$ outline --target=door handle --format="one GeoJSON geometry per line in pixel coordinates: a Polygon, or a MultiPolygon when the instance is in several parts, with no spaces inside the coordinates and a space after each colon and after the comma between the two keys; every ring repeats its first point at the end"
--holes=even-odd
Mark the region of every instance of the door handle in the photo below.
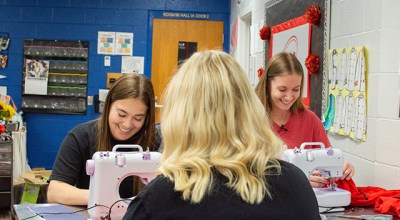
{"type": "Polygon", "coordinates": [[[155,103],[155,107],[158,108],[163,108],[163,105],[158,105],[160,104],[155,103]]]}

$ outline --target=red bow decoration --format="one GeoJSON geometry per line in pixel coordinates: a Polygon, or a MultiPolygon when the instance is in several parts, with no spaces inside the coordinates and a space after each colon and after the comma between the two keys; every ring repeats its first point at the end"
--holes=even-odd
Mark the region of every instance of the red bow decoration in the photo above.
{"type": "Polygon", "coordinates": [[[308,7],[305,13],[305,16],[308,23],[315,24],[320,20],[321,13],[319,7],[316,5],[312,5],[308,7]]]}
{"type": "Polygon", "coordinates": [[[264,70],[261,66],[257,71],[258,75],[259,80],[262,76],[264,72],[264,70]]]}
{"type": "Polygon", "coordinates": [[[307,69],[309,72],[309,74],[313,74],[318,72],[319,70],[320,65],[320,61],[317,55],[313,54],[309,54],[305,61],[305,65],[307,69]]]}
{"type": "Polygon", "coordinates": [[[260,38],[263,40],[268,40],[270,37],[270,33],[271,31],[269,26],[264,26],[259,30],[260,38]]]}
{"type": "Polygon", "coordinates": [[[0,133],[4,133],[5,131],[6,130],[4,125],[0,124],[0,133]]]}

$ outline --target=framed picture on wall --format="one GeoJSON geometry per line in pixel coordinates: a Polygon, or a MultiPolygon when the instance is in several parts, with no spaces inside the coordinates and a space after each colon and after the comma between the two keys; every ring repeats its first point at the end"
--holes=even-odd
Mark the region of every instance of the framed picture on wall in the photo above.
{"type": "Polygon", "coordinates": [[[303,78],[304,82],[303,95],[303,102],[320,117],[324,111],[327,105],[328,96],[327,75],[327,56],[329,45],[329,10],[330,0],[293,0],[289,1],[279,0],[270,0],[265,5],[265,26],[269,26],[271,30],[271,36],[269,40],[265,42],[265,63],[267,63],[272,56],[283,51],[294,53],[302,64],[305,73],[303,78]],[[318,58],[318,71],[310,72],[306,64],[306,60],[311,55],[318,58]]]}

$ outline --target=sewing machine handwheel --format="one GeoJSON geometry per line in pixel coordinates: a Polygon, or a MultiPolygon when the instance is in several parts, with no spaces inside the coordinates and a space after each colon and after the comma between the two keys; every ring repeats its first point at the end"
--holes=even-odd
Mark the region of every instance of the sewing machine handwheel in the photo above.
{"type": "Polygon", "coordinates": [[[324,143],[320,142],[305,142],[301,144],[300,149],[303,150],[306,146],[310,146],[319,145],[321,149],[325,149],[325,147],[324,143]]]}

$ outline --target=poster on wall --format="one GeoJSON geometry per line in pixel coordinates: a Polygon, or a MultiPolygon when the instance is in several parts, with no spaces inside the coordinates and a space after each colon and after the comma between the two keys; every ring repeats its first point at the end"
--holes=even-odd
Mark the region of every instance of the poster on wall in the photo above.
{"type": "Polygon", "coordinates": [[[116,40],[115,49],[115,55],[121,55],[132,56],[133,50],[133,33],[116,32],[115,35],[116,40]]]}
{"type": "Polygon", "coordinates": [[[121,73],[135,73],[144,74],[144,57],[136,56],[122,56],[121,67],[121,73]]]}
{"type": "Polygon", "coordinates": [[[24,93],[26,94],[47,95],[48,76],[49,72],[49,61],[47,60],[41,60],[25,59],[25,73],[26,71],[24,89],[25,87],[24,93]]]}
{"type": "Polygon", "coordinates": [[[197,42],[178,42],[178,65],[179,65],[184,61],[190,57],[191,55],[197,51],[197,42]]]}
{"type": "Polygon", "coordinates": [[[328,67],[329,106],[324,114],[324,123],[325,129],[333,133],[349,137],[358,141],[366,141],[367,119],[367,79],[366,64],[364,47],[358,46],[359,47],[341,48],[330,49],[328,59],[328,67]]]}
{"type": "Polygon", "coordinates": [[[98,54],[102,54],[113,55],[115,52],[115,36],[116,38],[115,32],[98,32],[98,43],[97,52],[98,54]]]}
{"type": "Polygon", "coordinates": [[[310,94],[309,85],[309,74],[306,67],[304,62],[309,54],[310,48],[310,40],[311,26],[304,17],[299,17],[280,24],[272,27],[271,32],[272,33],[270,43],[270,57],[281,52],[288,52],[294,54],[299,60],[303,67],[304,72],[303,79],[303,103],[309,107],[309,98],[310,94]]]}

